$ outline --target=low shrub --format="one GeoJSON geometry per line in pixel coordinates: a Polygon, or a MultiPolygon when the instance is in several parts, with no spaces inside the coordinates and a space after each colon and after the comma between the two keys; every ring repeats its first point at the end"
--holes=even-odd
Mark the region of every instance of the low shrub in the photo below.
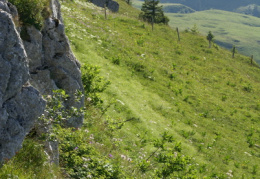
{"type": "Polygon", "coordinates": [[[28,25],[32,25],[38,29],[39,31],[42,27],[44,18],[45,18],[50,15],[50,11],[48,7],[49,5],[49,1],[47,0],[9,0],[9,2],[16,6],[19,14],[21,24],[26,26],[28,25]]]}

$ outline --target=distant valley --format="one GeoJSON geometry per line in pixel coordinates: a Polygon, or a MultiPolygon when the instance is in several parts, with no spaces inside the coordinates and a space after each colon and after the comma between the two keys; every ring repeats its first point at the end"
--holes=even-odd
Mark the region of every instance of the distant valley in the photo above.
{"type": "MultiPolygon", "coordinates": [[[[235,45],[237,48],[239,53],[249,56],[253,55],[255,60],[259,65],[260,61],[260,34],[259,36],[260,28],[260,6],[260,1],[252,0],[244,0],[246,1],[236,0],[227,1],[219,0],[221,1],[207,0],[162,0],[161,2],[163,6],[165,13],[169,17],[170,21],[170,26],[174,28],[178,27],[182,31],[190,29],[195,25],[197,26],[198,30],[202,35],[206,36],[209,31],[212,31],[215,36],[215,43],[225,48],[230,49],[235,45]]],[[[133,3],[135,7],[140,8],[143,2],[135,0],[133,3]]]]}

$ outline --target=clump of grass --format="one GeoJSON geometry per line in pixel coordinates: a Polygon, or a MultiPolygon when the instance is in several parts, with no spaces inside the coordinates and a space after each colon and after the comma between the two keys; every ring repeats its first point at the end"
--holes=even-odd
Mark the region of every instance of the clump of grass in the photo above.
{"type": "Polygon", "coordinates": [[[33,178],[37,175],[37,178],[44,178],[49,179],[62,176],[61,175],[58,167],[53,164],[49,163],[48,157],[44,151],[43,149],[43,145],[42,145],[35,141],[31,139],[27,139],[23,142],[23,146],[22,149],[18,152],[14,158],[4,163],[0,171],[0,178],[33,178]]]}

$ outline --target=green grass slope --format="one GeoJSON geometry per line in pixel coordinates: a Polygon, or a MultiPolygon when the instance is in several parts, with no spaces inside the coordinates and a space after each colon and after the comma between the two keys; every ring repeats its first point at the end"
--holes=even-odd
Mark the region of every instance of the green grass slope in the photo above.
{"type": "Polygon", "coordinates": [[[243,54],[249,56],[253,55],[258,63],[260,63],[260,50],[259,52],[260,44],[259,38],[260,22],[260,18],[255,17],[241,14],[224,11],[218,10],[205,10],[207,11],[202,11],[189,14],[173,14],[169,13],[165,14],[170,18],[170,25],[173,27],[179,27],[182,31],[188,28],[192,28],[195,23],[200,31],[204,36],[209,32],[207,31],[212,31],[215,36],[216,42],[222,46],[226,47],[227,49],[231,49],[234,44],[238,47],[238,51],[243,54]]]}
{"type": "MultiPolygon", "coordinates": [[[[101,76],[112,82],[110,86],[103,96],[105,105],[113,101],[113,105],[101,116],[103,120],[112,120],[114,125],[126,120],[123,127],[114,129],[111,135],[107,137],[101,118],[91,115],[87,116],[86,123],[93,123],[88,129],[96,136],[98,142],[107,144],[107,149],[101,149],[105,156],[112,154],[117,162],[121,163],[128,176],[140,178],[148,178],[152,176],[153,166],[150,166],[150,171],[143,173],[138,170],[139,156],[141,152],[145,152],[148,156],[154,151],[153,140],[159,138],[165,131],[174,136],[175,140],[182,142],[182,152],[186,155],[190,155],[198,166],[206,166],[206,171],[201,167],[199,171],[198,178],[205,176],[212,177],[222,174],[225,179],[230,172],[236,178],[244,177],[249,178],[256,176],[257,168],[260,162],[259,137],[260,83],[259,68],[250,64],[249,58],[239,55],[232,59],[230,52],[216,46],[210,50],[205,37],[190,33],[181,32],[181,42],[177,42],[176,32],[167,26],[156,25],[155,30],[151,31],[151,26],[137,19],[139,11],[120,1],[120,13],[109,13],[107,21],[104,17],[104,10],[91,4],[80,1],[74,3],[62,2],[62,8],[67,34],[70,40],[74,53],[81,62],[101,66],[101,76]],[[131,156],[131,163],[127,163],[120,159],[121,154],[131,156]],[[115,138],[120,140],[119,144],[115,146],[111,144],[115,138]]],[[[218,35],[213,29],[218,21],[217,19],[210,23],[210,28],[218,40],[218,35]]],[[[249,24],[257,26],[257,20],[253,23],[248,16],[242,16],[249,24]]],[[[175,16],[174,26],[183,27],[180,25],[190,21],[178,22],[175,16]]],[[[244,41],[250,41],[252,45],[256,38],[240,39],[238,33],[237,38],[244,41]]],[[[213,13],[223,13],[219,11],[209,11],[213,13]]],[[[247,30],[254,34],[254,30],[247,30]]],[[[152,156],[151,162],[156,159],[152,156]]]]}

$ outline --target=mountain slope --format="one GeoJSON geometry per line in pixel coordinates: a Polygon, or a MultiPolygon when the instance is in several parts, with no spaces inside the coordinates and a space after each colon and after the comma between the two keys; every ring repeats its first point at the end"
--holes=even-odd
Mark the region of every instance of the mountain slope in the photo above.
{"type": "MultiPolygon", "coordinates": [[[[36,137],[32,131],[29,138],[43,141],[47,138],[59,141],[60,159],[60,168],[63,178],[184,178],[256,178],[259,174],[260,153],[259,149],[260,119],[259,115],[260,107],[260,78],[259,74],[260,70],[255,63],[251,64],[249,58],[236,53],[235,58],[231,58],[231,52],[223,49],[216,45],[209,49],[206,37],[190,32],[181,32],[181,42],[177,41],[176,31],[167,26],[161,25],[155,25],[153,32],[150,25],[137,19],[139,12],[121,0],[119,13],[107,12],[106,20],[104,10],[84,1],[77,0],[73,1],[62,1],[62,10],[66,29],[73,51],[82,64],[83,83],[95,89],[102,88],[106,80],[110,80],[110,85],[105,92],[96,95],[104,101],[99,107],[92,104],[93,99],[86,97],[85,123],[81,129],[73,129],[54,127],[51,135],[36,137]],[[93,75],[95,80],[90,83],[86,83],[86,77],[91,77],[93,81],[93,75]],[[100,73],[95,65],[101,66],[100,73]]],[[[26,143],[23,151],[1,168],[0,176],[19,178],[42,178],[41,172],[37,166],[47,166],[44,152],[30,139],[26,143]]],[[[54,109],[61,107],[62,103],[53,103],[52,111],[56,114],[54,109]]],[[[46,120],[59,122],[63,117],[46,120]]],[[[55,168],[50,173],[57,173],[55,168]]]]}
{"type": "MultiPolygon", "coordinates": [[[[196,163],[207,168],[207,169],[197,176],[226,176],[230,169],[235,178],[239,176],[252,177],[255,173],[254,169],[258,166],[260,154],[255,144],[259,144],[259,90],[260,85],[259,68],[250,64],[249,58],[239,55],[232,59],[231,53],[217,46],[210,49],[205,37],[190,33],[181,32],[181,42],[177,43],[177,35],[171,28],[158,24],[152,32],[150,25],[138,20],[138,11],[120,1],[120,9],[118,14],[109,13],[107,21],[104,17],[104,9],[97,8],[91,4],[80,1],[74,1],[77,3],[63,3],[62,8],[66,26],[66,30],[77,58],[82,62],[101,66],[101,74],[111,82],[110,87],[103,96],[105,104],[115,101],[105,114],[102,119],[112,119],[119,122],[126,121],[123,127],[113,131],[113,138],[119,138],[123,140],[118,147],[104,150],[104,155],[112,154],[120,164],[120,154],[126,154],[132,158],[132,162],[122,164],[123,169],[134,171],[126,174],[145,177],[152,176],[152,165],[147,173],[140,173],[135,167],[139,162],[138,153],[144,150],[148,156],[154,151],[153,140],[160,137],[162,133],[166,131],[173,135],[176,141],[181,141],[184,155],[192,156],[196,163]],[[138,122],[129,120],[136,118],[138,122]]],[[[93,123],[97,126],[88,128],[97,138],[97,142],[104,143],[109,143],[112,139],[102,133],[98,127],[98,122],[93,123]]],[[[91,115],[86,119],[91,121],[91,115]]],[[[155,162],[153,156],[150,162],[155,162]]]]}

